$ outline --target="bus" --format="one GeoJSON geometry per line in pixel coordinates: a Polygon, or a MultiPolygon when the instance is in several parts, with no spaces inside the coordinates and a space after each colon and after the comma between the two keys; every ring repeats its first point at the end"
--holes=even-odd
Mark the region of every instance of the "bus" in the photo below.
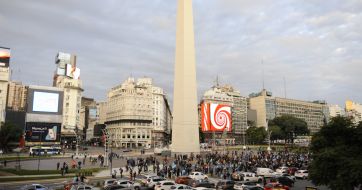
{"type": "Polygon", "coordinates": [[[34,146],[36,147],[31,147],[29,150],[29,155],[59,155],[61,153],[62,149],[59,147],[50,147],[38,146],[34,146]]]}

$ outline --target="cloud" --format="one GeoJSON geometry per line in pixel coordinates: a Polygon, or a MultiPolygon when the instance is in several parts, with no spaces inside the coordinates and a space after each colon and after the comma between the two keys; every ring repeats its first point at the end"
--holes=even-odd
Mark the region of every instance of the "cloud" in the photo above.
{"type": "MultiPolygon", "coordinates": [[[[283,78],[286,77],[288,97],[307,100],[324,99],[331,103],[341,105],[345,99],[349,98],[362,103],[361,86],[358,81],[362,81],[362,76],[359,72],[362,64],[362,2],[357,0],[344,1],[340,0],[325,1],[321,0],[292,1],[246,0],[194,0],[194,18],[198,89],[199,97],[212,85],[217,75],[221,82],[231,84],[244,95],[260,90],[262,86],[262,69],[265,74],[265,85],[277,96],[284,96],[283,78]]],[[[84,95],[99,100],[104,100],[109,89],[125,80],[130,75],[137,77],[148,76],[153,78],[155,83],[166,90],[172,100],[174,66],[176,23],[176,1],[162,0],[129,0],[100,2],[95,0],[63,1],[12,0],[3,3],[0,8],[1,40],[0,45],[12,47],[12,59],[13,79],[22,81],[28,84],[51,85],[55,68],[54,57],[58,51],[68,52],[77,54],[84,88],[84,95]]]]}

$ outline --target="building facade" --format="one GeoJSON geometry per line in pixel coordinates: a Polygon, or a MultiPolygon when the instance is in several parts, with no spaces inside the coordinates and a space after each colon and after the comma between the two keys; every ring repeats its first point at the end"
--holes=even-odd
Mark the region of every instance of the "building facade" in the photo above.
{"type": "Polygon", "coordinates": [[[354,102],[350,100],[347,100],[345,104],[346,114],[348,117],[352,118],[353,123],[356,124],[357,124],[362,121],[362,104],[354,102]]]}
{"type": "Polygon", "coordinates": [[[345,110],[338,105],[329,105],[329,118],[340,116],[345,116],[345,110]]]}
{"type": "MultiPolygon", "coordinates": [[[[232,86],[228,85],[221,86],[217,84],[210,89],[205,92],[202,98],[202,103],[210,103],[227,105],[231,107],[231,111],[232,129],[231,131],[227,133],[227,143],[230,144],[235,144],[235,143],[239,144],[243,142],[244,135],[247,129],[247,101],[246,97],[241,96],[240,92],[236,91],[232,86]]],[[[211,142],[213,138],[221,143],[223,136],[223,132],[205,132],[205,141],[211,142]]]]}
{"type": "Polygon", "coordinates": [[[79,79],[80,71],[76,66],[76,56],[74,55],[59,52],[56,57],[56,61],[55,62],[57,66],[56,69],[53,82],[53,85],[64,90],[63,111],[62,136],[65,142],[67,139],[71,139],[83,134],[83,129],[80,125],[80,119],[81,99],[83,90],[81,80],[79,79]]]}
{"type": "Polygon", "coordinates": [[[16,111],[25,111],[26,108],[27,96],[28,87],[19,82],[10,81],[8,87],[7,108],[7,110],[16,111]]]}
{"type": "Polygon", "coordinates": [[[160,133],[167,134],[169,126],[167,126],[167,123],[171,123],[166,119],[172,117],[163,115],[167,113],[164,105],[165,103],[163,90],[157,87],[153,86],[151,78],[141,78],[136,81],[135,79],[130,77],[122,84],[113,88],[109,91],[107,96],[108,100],[107,103],[106,128],[113,146],[120,147],[147,147],[159,145],[161,143],[156,141],[158,141],[160,133]]]}
{"type": "Polygon", "coordinates": [[[265,90],[257,94],[251,94],[249,100],[249,105],[251,110],[256,110],[257,115],[256,126],[259,127],[267,127],[267,122],[277,117],[284,115],[291,115],[297,118],[303,119],[307,123],[309,130],[313,133],[317,132],[325,123],[328,119],[329,114],[328,109],[326,102],[322,101],[317,101],[311,102],[291,99],[275,97],[272,97],[272,93],[265,90]]]}

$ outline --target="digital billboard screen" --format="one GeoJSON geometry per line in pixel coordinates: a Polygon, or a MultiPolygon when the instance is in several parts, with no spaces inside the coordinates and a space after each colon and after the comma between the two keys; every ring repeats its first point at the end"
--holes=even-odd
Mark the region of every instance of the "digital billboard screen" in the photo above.
{"type": "Polygon", "coordinates": [[[231,131],[232,128],[231,123],[232,125],[231,111],[231,107],[227,105],[208,103],[203,103],[201,106],[201,124],[202,130],[203,132],[207,132],[212,131],[210,132],[217,131],[221,131],[219,132],[226,131],[231,131]]]}
{"type": "Polygon", "coordinates": [[[58,112],[59,100],[59,93],[43,92],[35,91],[34,94],[33,98],[33,102],[32,111],[37,112],[47,112],[56,113],[58,112]]]}
{"type": "Polygon", "coordinates": [[[0,48],[0,67],[9,67],[10,59],[10,50],[9,48],[1,47],[0,48]]]}
{"type": "Polygon", "coordinates": [[[61,128],[61,123],[47,123],[31,122],[27,122],[26,125],[26,141],[31,142],[57,142],[60,140],[61,128]]]}

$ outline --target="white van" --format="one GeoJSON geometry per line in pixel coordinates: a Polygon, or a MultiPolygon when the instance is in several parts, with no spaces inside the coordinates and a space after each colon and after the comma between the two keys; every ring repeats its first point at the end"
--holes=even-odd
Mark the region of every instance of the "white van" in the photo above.
{"type": "Polygon", "coordinates": [[[259,176],[263,176],[267,178],[276,177],[276,174],[272,169],[268,168],[257,168],[256,174],[259,176]]]}

